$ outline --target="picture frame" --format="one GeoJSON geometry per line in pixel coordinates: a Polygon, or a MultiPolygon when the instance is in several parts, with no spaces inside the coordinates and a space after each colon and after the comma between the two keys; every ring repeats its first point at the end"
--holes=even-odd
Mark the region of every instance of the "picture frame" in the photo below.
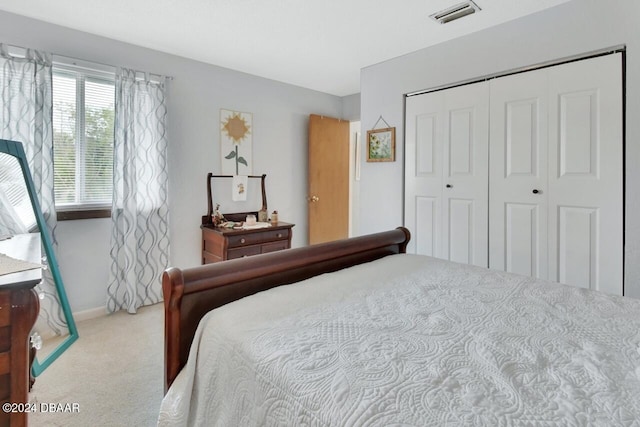
{"type": "Polygon", "coordinates": [[[395,127],[390,127],[388,128],[374,129],[367,131],[367,162],[391,162],[395,161],[395,127]]]}
{"type": "Polygon", "coordinates": [[[253,169],[252,152],[252,135],[253,137],[252,113],[224,109],[220,109],[220,138],[221,160],[221,170],[223,175],[250,175],[253,169]]]}

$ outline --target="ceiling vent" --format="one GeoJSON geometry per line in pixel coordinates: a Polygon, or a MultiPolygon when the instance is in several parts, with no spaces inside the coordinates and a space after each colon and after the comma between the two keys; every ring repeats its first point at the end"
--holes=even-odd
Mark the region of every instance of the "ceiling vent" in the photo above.
{"type": "Polygon", "coordinates": [[[440,23],[440,24],[444,24],[474,13],[481,10],[473,1],[469,0],[468,1],[455,5],[443,10],[430,15],[430,18],[440,23]]]}

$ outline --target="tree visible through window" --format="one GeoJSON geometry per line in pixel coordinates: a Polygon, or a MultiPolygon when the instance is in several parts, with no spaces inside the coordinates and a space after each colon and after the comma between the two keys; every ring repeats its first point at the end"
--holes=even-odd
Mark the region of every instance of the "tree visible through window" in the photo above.
{"type": "Polygon", "coordinates": [[[83,70],[54,69],[53,81],[54,172],[55,200],[57,210],[73,210],[105,207],[111,204],[112,191],[114,130],[114,82],[113,77],[90,73],[83,70]]]}

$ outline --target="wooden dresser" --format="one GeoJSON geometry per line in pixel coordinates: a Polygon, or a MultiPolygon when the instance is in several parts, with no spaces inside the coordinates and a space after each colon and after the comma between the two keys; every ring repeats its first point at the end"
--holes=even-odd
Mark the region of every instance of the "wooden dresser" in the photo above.
{"type": "Polygon", "coordinates": [[[212,263],[286,249],[291,248],[292,228],[294,224],[278,222],[267,228],[244,230],[240,230],[217,228],[210,225],[202,225],[202,264],[212,263]]]}
{"type": "MultiPolygon", "coordinates": [[[[0,411],[0,426],[26,426],[28,413],[20,405],[28,402],[28,397],[30,378],[30,349],[29,336],[37,317],[39,310],[39,300],[34,288],[41,280],[41,269],[0,275],[0,404],[10,403],[13,407],[10,412],[0,411]]],[[[0,241],[0,252],[14,258],[34,262],[40,262],[40,239],[38,234],[17,235],[8,240],[0,241]]]]}

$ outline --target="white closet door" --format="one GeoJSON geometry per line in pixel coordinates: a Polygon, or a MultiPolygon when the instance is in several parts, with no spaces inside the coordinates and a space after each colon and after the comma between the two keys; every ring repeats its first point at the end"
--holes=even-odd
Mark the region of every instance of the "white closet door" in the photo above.
{"type": "Polygon", "coordinates": [[[433,256],[458,262],[483,266],[488,266],[488,172],[486,167],[488,158],[488,83],[484,82],[407,98],[406,110],[405,181],[405,224],[414,235],[409,251],[433,256]]]}
{"type": "Polygon", "coordinates": [[[549,255],[555,262],[550,264],[549,279],[568,284],[599,290],[613,294],[622,295],[623,275],[623,180],[622,66],[621,53],[566,64],[549,69],[549,126],[551,130],[549,137],[549,255]]]}
{"type": "Polygon", "coordinates": [[[547,70],[538,70],[491,80],[490,135],[490,219],[489,225],[490,235],[490,268],[541,278],[547,278],[547,208],[546,197],[548,185],[547,172],[547,95],[548,89],[547,70]]]}
{"type": "Polygon", "coordinates": [[[443,218],[443,258],[462,263],[488,267],[488,128],[489,110],[488,106],[489,86],[488,82],[483,82],[454,88],[446,91],[445,106],[444,159],[443,218]]]}
{"type": "Polygon", "coordinates": [[[412,232],[412,237],[407,248],[408,252],[443,258],[441,239],[442,226],[443,148],[445,122],[444,105],[445,94],[443,90],[431,93],[410,97],[406,100],[405,133],[405,226],[412,232]]]}

